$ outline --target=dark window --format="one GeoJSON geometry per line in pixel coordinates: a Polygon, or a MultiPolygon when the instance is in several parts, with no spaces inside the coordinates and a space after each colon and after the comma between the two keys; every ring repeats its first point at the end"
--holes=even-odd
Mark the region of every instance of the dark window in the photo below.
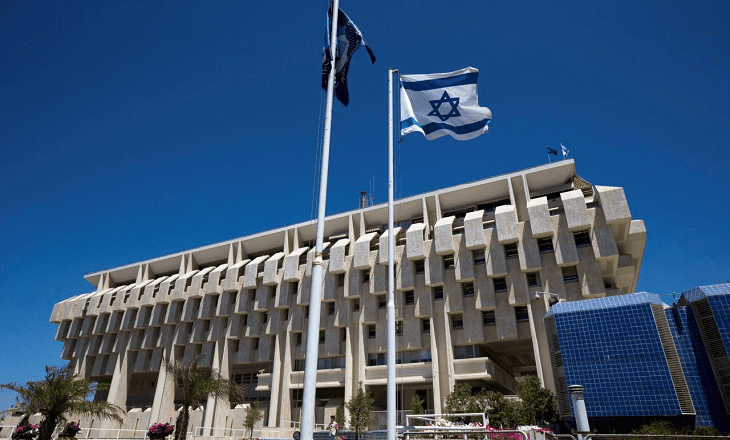
{"type": "Polygon", "coordinates": [[[415,263],[415,270],[416,274],[421,274],[425,272],[425,260],[421,259],[422,260],[416,260],[415,263]]]}
{"type": "Polygon", "coordinates": [[[529,315],[528,310],[526,306],[517,306],[519,307],[515,307],[515,315],[516,319],[518,322],[525,321],[529,321],[529,315]]]}
{"type": "Polygon", "coordinates": [[[529,288],[530,287],[534,287],[542,285],[540,283],[539,274],[538,272],[534,272],[532,273],[527,273],[526,275],[529,288]]]}
{"type": "Polygon", "coordinates": [[[322,358],[318,359],[317,366],[317,370],[325,370],[332,369],[345,368],[345,357],[333,357],[331,358],[322,358]]]}
{"type": "Polygon", "coordinates": [[[586,230],[587,231],[578,231],[573,233],[575,243],[576,247],[587,246],[591,245],[590,237],[590,233],[586,230]]]}
{"type": "Polygon", "coordinates": [[[340,330],[341,338],[340,338],[342,342],[346,342],[347,330],[346,328],[341,328],[340,330]]]}
{"type": "MultiPolygon", "coordinates": [[[[304,369],[304,364],[305,364],[304,360],[300,359],[295,359],[294,362],[293,371],[303,371],[304,369]]],[[[302,391],[300,390],[293,390],[296,391],[302,391]]]]}
{"type": "Polygon", "coordinates": [[[413,291],[406,291],[405,294],[405,303],[406,305],[410,304],[414,304],[415,300],[413,291]]]}
{"type": "Polygon", "coordinates": [[[324,330],[320,330],[319,333],[319,343],[321,344],[325,342],[325,332],[324,330]]]}
{"type": "Polygon", "coordinates": [[[434,300],[438,300],[443,299],[444,294],[443,291],[443,286],[436,286],[432,288],[434,300]]]}
{"type": "Polygon", "coordinates": [[[358,311],[360,308],[360,300],[357,298],[353,300],[353,311],[358,311]]]}
{"type": "Polygon", "coordinates": [[[345,282],[345,278],[344,274],[337,274],[336,277],[336,283],[337,287],[340,287],[344,286],[345,282]]]}
{"type": "Polygon", "coordinates": [[[362,279],[362,283],[368,283],[370,280],[370,270],[368,269],[361,271],[362,279]]]}
{"type": "Polygon", "coordinates": [[[296,344],[297,346],[301,346],[302,344],[302,333],[296,333],[296,344]]]}
{"type": "Polygon", "coordinates": [[[425,333],[429,333],[430,331],[430,319],[428,318],[426,318],[421,320],[422,326],[422,332],[425,333]]]}
{"type": "Polygon", "coordinates": [[[275,298],[276,294],[276,287],[272,286],[273,287],[269,287],[270,291],[270,296],[273,298],[275,298]]]}
{"type": "Polygon", "coordinates": [[[462,283],[462,289],[464,298],[465,297],[473,297],[475,292],[474,285],[471,281],[466,283],[462,283]]]}
{"type": "Polygon", "coordinates": [[[444,267],[444,269],[449,269],[454,268],[454,256],[452,253],[451,255],[447,255],[443,257],[444,267]]]}
{"type": "Polygon", "coordinates": [[[368,326],[368,337],[371,339],[376,338],[376,326],[372,324],[371,324],[369,325],[368,326]]]}
{"type": "Polygon", "coordinates": [[[519,256],[518,252],[517,245],[516,243],[512,243],[510,244],[506,244],[504,245],[506,257],[508,259],[514,258],[518,258],[519,256]]]}
{"type": "Polygon", "coordinates": [[[371,353],[369,354],[368,355],[368,366],[386,365],[386,353],[371,353]]]}
{"type": "Polygon", "coordinates": [[[299,282],[298,281],[290,283],[290,294],[292,295],[296,295],[298,291],[299,286],[299,282]]]}
{"type": "Polygon", "coordinates": [[[563,267],[562,270],[563,278],[564,282],[574,282],[578,281],[577,267],[575,266],[570,266],[568,267],[563,267]]]}
{"type": "Polygon", "coordinates": [[[241,323],[242,326],[246,326],[247,325],[248,315],[246,314],[244,315],[243,315],[241,323]]]}
{"type": "Polygon", "coordinates": [[[259,338],[252,338],[253,342],[253,349],[254,351],[258,350],[259,346],[259,338]]]}
{"type": "Polygon", "coordinates": [[[478,250],[474,250],[473,252],[473,256],[474,264],[485,264],[486,261],[485,256],[485,251],[484,249],[480,249],[478,250]]]}
{"type": "Polygon", "coordinates": [[[554,250],[553,244],[552,237],[543,237],[545,238],[541,238],[537,239],[538,248],[540,253],[553,252],[554,250]]]}
{"type": "Polygon", "coordinates": [[[289,310],[288,308],[283,310],[283,321],[287,321],[289,318],[289,310]]]}
{"type": "Polygon", "coordinates": [[[489,356],[482,347],[475,345],[469,345],[465,346],[454,346],[454,359],[462,359],[483,357],[489,356]]]}
{"type": "Polygon", "coordinates": [[[403,334],[403,321],[396,321],[395,326],[395,333],[398,337],[399,336],[403,334]]]}
{"type": "Polygon", "coordinates": [[[383,294],[378,296],[378,307],[381,308],[385,308],[387,304],[386,298],[386,294],[383,294]]]}
{"type": "Polygon", "coordinates": [[[463,328],[463,316],[460,314],[453,314],[455,315],[451,315],[452,323],[452,327],[454,330],[463,328]]]}
{"type": "Polygon", "coordinates": [[[497,292],[506,291],[507,289],[506,279],[503,277],[499,277],[501,278],[493,278],[494,290],[497,292]]]}
{"type": "Polygon", "coordinates": [[[334,315],[335,311],[335,302],[328,302],[328,314],[330,315],[334,315]]]}
{"type": "Polygon", "coordinates": [[[265,325],[268,321],[268,312],[263,312],[263,318],[262,320],[265,325]]]}
{"type": "Polygon", "coordinates": [[[307,305],[305,306],[304,307],[304,318],[307,319],[308,319],[309,315],[309,306],[307,305]]]}
{"type": "Polygon", "coordinates": [[[483,321],[483,325],[486,326],[496,325],[495,311],[483,311],[482,313],[483,321]]]}

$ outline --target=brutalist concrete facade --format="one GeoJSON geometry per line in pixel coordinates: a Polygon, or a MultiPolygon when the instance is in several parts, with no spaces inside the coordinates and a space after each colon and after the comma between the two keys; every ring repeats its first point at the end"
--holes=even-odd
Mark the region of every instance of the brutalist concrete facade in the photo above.
{"type": "MultiPolygon", "coordinates": [[[[517,380],[525,374],[536,373],[550,389],[554,386],[543,320],[552,299],[571,301],[635,292],[646,240],[644,222],[633,219],[622,187],[594,186],[577,175],[573,160],[566,160],[402,199],[396,203],[396,284],[398,369],[398,398],[408,410],[412,394],[424,396],[427,409],[442,411],[443,400],[458,382],[468,382],[512,394],[517,380]]],[[[195,410],[192,425],[241,428],[244,402],[258,399],[265,410],[264,426],[287,427],[299,421],[315,223],[306,222],[85,276],[96,289],[56,304],[50,321],[59,324],[56,339],[64,343],[62,358],[71,362],[77,373],[111,385],[107,395],[97,395],[128,410],[124,427],[144,429],[152,423],[175,420],[177,408],[174,383],[167,380],[162,358],[188,360],[199,354],[203,362],[243,385],[246,396],[242,402],[222,403],[210,399],[195,410]]],[[[322,423],[351,397],[361,382],[373,392],[378,406],[385,408],[386,371],[387,207],[381,204],[327,217],[326,224],[325,276],[320,327],[319,363],[316,422],[322,423]]]]}

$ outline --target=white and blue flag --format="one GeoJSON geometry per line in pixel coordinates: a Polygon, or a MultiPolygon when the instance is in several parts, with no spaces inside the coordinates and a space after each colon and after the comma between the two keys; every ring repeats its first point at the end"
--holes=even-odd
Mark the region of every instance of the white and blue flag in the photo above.
{"type": "Polygon", "coordinates": [[[447,73],[414,75],[400,75],[401,136],[415,132],[422,132],[428,141],[448,134],[459,141],[472,139],[488,131],[488,125],[492,118],[492,113],[488,108],[479,106],[477,88],[478,69],[470,67],[461,70],[447,73]]]}

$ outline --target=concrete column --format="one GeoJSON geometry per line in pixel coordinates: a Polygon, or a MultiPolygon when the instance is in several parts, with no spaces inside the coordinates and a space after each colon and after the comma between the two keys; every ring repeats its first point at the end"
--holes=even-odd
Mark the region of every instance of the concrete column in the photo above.
{"type": "MultiPolygon", "coordinates": [[[[218,402],[218,398],[212,395],[208,395],[203,418],[203,427],[210,428],[214,428],[214,416],[216,411],[216,407],[218,402]]],[[[212,369],[220,371],[220,358],[219,341],[214,344],[214,352],[212,358],[212,369]]],[[[202,434],[214,436],[214,430],[208,429],[202,434]]]]}
{"type": "MultiPolygon", "coordinates": [[[[226,334],[226,329],[222,328],[219,334],[221,335],[216,345],[216,354],[220,358],[219,368],[219,372],[222,378],[230,379],[229,354],[229,346],[225,336],[226,334]]],[[[230,414],[230,403],[227,399],[226,401],[218,401],[216,405],[213,427],[218,428],[226,428],[226,424],[227,418],[230,414]]],[[[221,430],[216,432],[219,434],[224,432],[221,430]]]]}
{"type": "MultiPolygon", "coordinates": [[[[291,343],[292,337],[288,330],[284,332],[283,341],[283,355],[280,369],[281,373],[279,380],[280,383],[279,417],[277,426],[284,427],[289,427],[288,425],[284,425],[284,421],[292,421],[291,410],[291,376],[292,358],[291,359],[292,348],[291,343]]],[[[291,318],[289,325],[291,325],[291,318]]]]}
{"type": "Polygon", "coordinates": [[[432,383],[434,406],[433,406],[435,413],[443,413],[442,402],[441,398],[442,394],[440,376],[439,360],[443,353],[438,348],[435,332],[435,322],[433,315],[429,318],[430,322],[430,330],[429,334],[430,338],[430,345],[432,360],[432,383]]]}
{"type": "Polygon", "coordinates": [[[173,326],[169,326],[170,328],[167,345],[165,349],[165,353],[162,357],[156,385],[154,398],[150,418],[151,423],[165,423],[170,418],[174,417],[174,405],[175,383],[168,375],[166,360],[170,362],[175,362],[173,340],[174,333],[172,330],[173,326]]]}
{"type": "Polygon", "coordinates": [[[552,367],[544,322],[544,317],[549,309],[546,296],[549,298],[549,293],[538,292],[536,297],[528,298],[528,306],[529,319],[532,342],[536,363],[537,374],[543,386],[556,394],[553,376],[552,367]]]}
{"type": "MultiPolygon", "coordinates": [[[[285,354],[284,351],[287,344],[284,341],[287,333],[285,328],[279,331],[275,339],[273,367],[271,375],[269,416],[267,426],[272,427],[279,427],[278,421],[280,414],[281,398],[282,386],[281,382],[282,376],[282,360],[285,354]]],[[[277,314],[280,310],[274,309],[277,314]]]]}
{"type": "MultiPolygon", "coordinates": [[[[126,404],[128,389],[131,380],[131,376],[128,370],[130,358],[133,354],[127,350],[128,346],[128,339],[123,341],[119,341],[122,348],[118,354],[114,365],[114,369],[109,391],[107,401],[122,408],[125,412],[128,410],[126,404]]],[[[105,429],[110,429],[112,425],[117,423],[108,419],[103,419],[100,424],[100,428],[105,429]]]]}

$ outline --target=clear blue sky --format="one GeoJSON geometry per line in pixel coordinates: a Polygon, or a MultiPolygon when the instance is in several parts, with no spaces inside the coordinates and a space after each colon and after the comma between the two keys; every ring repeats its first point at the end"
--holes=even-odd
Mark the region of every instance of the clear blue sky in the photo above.
{"type": "MultiPolygon", "coordinates": [[[[320,67],[327,1],[148,2],[2,1],[0,7],[0,185],[4,199],[0,213],[0,382],[37,380],[46,365],[60,365],[61,344],[53,340],[56,326],[47,322],[55,302],[93,290],[83,275],[312,218],[313,178],[323,96],[320,85],[320,67]]],[[[595,184],[624,187],[634,218],[645,220],[649,236],[638,289],[660,294],[670,303],[672,293],[730,278],[728,150],[730,143],[730,1],[607,1],[499,2],[480,0],[399,2],[342,0],[341,6],[362,30],[379,60],[371,66],[364,49],[357,52],[350,68],[350,106],[334,105],[328,213],[355,209],[359,194],[374,177],[376,202],[385,201],[387,192],[387,66],[409,73],[445,72],[469,66],[479,67],[480,102],[494,112],[489,134],[462,144],[446,138],[427,143],[419,134],[408,135],[398,149],[397,194],[405,196],[545,163],[545,146],[567,145],[580,175],[595,184]]],[[[10,393],[0,393],[0,409],[12,403],[10,393]]]]}

